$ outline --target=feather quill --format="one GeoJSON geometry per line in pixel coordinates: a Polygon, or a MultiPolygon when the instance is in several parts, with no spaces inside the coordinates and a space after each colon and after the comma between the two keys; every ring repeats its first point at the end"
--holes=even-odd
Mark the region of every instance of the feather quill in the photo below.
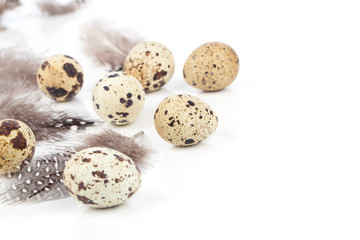
{"type": "Polygon", "coordinates": [[[0,51],[0,119],[13,118],[25,122],[33,131],[37,141],[47,140],[46,141],[59,139],[75,126],[79,129],[83,129],[87,127],[95,124],[95,121],[89,120],[84,120],[81,115],[59,110],[53,110],[50,103],[45,101],[50,101],[39,91],[36,80],[37,69],[41,62],[40,57],[34,56],[24,51],[13,49],[4,49],[0,51]]]}
{"type": "Polygon", "coordinates": [[[66,14],[74,12],[82,6],[85,2],[85,0],[75,0],[63,5],[59,3],[58,3],[54,0],[44,0],[37,2],[37,5],[42,12],[50,16],[52,16],[66,14]]]}
{"type": "Polygon", "coordinates": [[[111,67],[112,70],[121,70],[123,67],[126,58],[128,54],[133,47],[144,40],[144,39],[133,32],[123,30],[122,31],[113,27],[111,23],[99,19],[95,19],[85,24],[84,23],[81,39],[83,42],[83,48],[85,53],[101,64],[111,67]]]}
{"type": "Polygon", "coordinates": [[[62,176],[66,163],[74,153],[83,149],[93,147],[107,147],[121,152],[129,156],[135,163],[138,168],[143,169],[147,166],[147,157],[151,151],[141,146],[135,142],[135,138],[143,134],[143,131],[131,137],[126,137],[110,130],[106,130],[101,133],[79,136],[79,139],[86,139],[83,141],[74,141],[81,143],[73,144],[68,143],[57,148],[55,153],[40,156],[36,155],[34,159],[30,162],[26,162],[21,168],[20,172],[2,177],[3,190],[0,191],[0,202],[7,204],[17,204],[25,202],[40,202],[64,198],[70,196],[63,183],[62,176]]]}

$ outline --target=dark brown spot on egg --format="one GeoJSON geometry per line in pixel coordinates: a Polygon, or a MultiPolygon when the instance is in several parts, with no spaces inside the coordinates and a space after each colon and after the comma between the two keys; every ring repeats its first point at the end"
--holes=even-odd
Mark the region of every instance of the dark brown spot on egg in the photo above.
{"type": "Polygon", "coordinates": [[[107,174],[104,173],[104,169],[103,171],[96,171],[92,172],[92,175],[95,177],[96,176],[100,178],[107,178],[107,174]]]}
{"type": "Polygon", "coordinates": [[[191,144],[195,142],[193,139],[187,139],[186,141],[185,139],[185,144],[191,144]]]}
{"type": "Polygon", "coordinates": [[[132,93],[127,93],[127,98],[131,98],[132,97],[132,93]]]}
{"type": "Polygon", "coordinates": [[[108,118],[113,118],[113,115],[109,114],[111,115],[108,115],[108,118]]]}
{"type": "Polygon", "coordinates": [[[69,77],[75,77],[77,73],[77,70],[76,69],[72,63],[66,63],[63,65],[63,69],[69,77]]]}
{"type": "Polygon", "coordinates": [[[85,163],[91,162],[91,159],[89,158],[84,158],[83,157],[82,162],[87,162],[85,163]]]}
{"type": "Polygon", "coordinates": [[[133,197],[134,192],[130,192],[128,196],[129,199],[132,195],[133,197]]]}
{"type": "Polygon", "coordinates": [[[84,184],[84,182],[80,182],[78,185],[78,191],[85,190],[86,192],[87,189],[84,184]]]}
{"type": "Polygon", "coordinates": [[[102,87],[107,91],[109,91],[109,87],[107,86],[102,87]]]}
{"type": "Polygon", "coordinates": [[[120,161],[124,161],[124,159],[120,156],[116,154],[112,154],[120,161]]]}
{"type": "Polygon", "coordinates": [[[67,100],[72,99],[76,94],[74,90],[72,90],[72,92],[71,90],[65,98],[67,100]]]}
{"type": "Polygon", "coordinates": [[[83,83],[83,73],[79,72],[78,71],[76,78],[77,76],[77,80],[80,84],[80,87],[82,87],[83,83]]]}
{"type": "Polygon", "coordinates": [[[50,65],[46,60],[41,66],[42,70],[45,70],[45,68],[50,66],[50,65]]]}
{"type": "Polygon", "coordinates": [[[126,99],[124,98],[120,98],[120,103],[122,103],[122,104],[126,102],[126,99]]]}
{"type": "Polygon", "coordinates": [[[50,96],[51,95],[54,99],[63,97],[68,93],[65,89],[61,88],[51,87],[46,87],[47,90],[50,96]]]}
{"type": "Polygon", "coordinates": [[[150,51],[146,51],[145,54],[147,56],[149,56],[151,52],[150,51]]]}
{"type": "Polygon", "coordinates": [[[158,72],[157,71],[153,77],[154,82],[156,80],[158,80],[167,75],[167,71],[161,70],[163,71],[158,72]]]}
{"type": "Polygon", "coordinates": [[[118,77],[120,75],[117,73],[114,74],[110,75],[107,77],[110,78],[118,77]]]}
{"type": "Polygon", "coordinates": [[[73,180],[76,178],[71,174],[70,173],[70,178],[73,180]]]}
{"type": "Polygon", "coordinates": [[[194,102],[190,101],[187,101],[189,105],[194,106],[195,105],[194,102]]]}
{"type": "Polygon", "coordinates": [[[141,100],[141,95],[139,95],[137,96],[138,100],[141,100]]]}
{"type": "Polygon", "coordinates": [[[95,104],[97,109],[101,108],[99,106],[99,104],[95,104]]]}
{"type": "Polygon", "coordinates": [[[125,106],[127,108],[131,107],[133,105],[133,101],[132,100],[128,100],[125,106]]]}
{"type": "Polygon", "coordinates": [[[22,133],[22,132],[19,131],[17,134],[17,136],[10,141],[13,147],[13,148],[21,150],[25,149],[27,146],[27,142],[22,133]]]}
{"type": "Polygon", "coordinates": [[[67,55],[62,55],[65,57],[70,59],[74,59],[72,57],[67,55]]]}
{"type": "Polygon", "coordinates": [[[20,127],[19,123],[17,121],[11,120],[3,120],[0,127],[0,135],[6,136],[10,136],[9,135],[12,130],[18,130],[20,127]]]}
{"type": "Polygon", "coordinates": [[[84,196],[76,195],[79,201],[83,202],[85,204],[92,204],[96,205],[96,203],[84,196]]]}

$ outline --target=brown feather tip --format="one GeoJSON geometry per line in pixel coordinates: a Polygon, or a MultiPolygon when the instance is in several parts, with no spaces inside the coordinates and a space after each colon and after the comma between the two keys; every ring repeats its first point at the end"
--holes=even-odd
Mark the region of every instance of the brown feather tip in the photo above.
{"type": "Polygon", "coordinates": [[[60,199],[70,196],[63,183],[62,176],[66,163],[74,153],[83,149],[93,147],[107,147],[121,152],[129,156],[135,162],[136,166],[143,170],[149,165],[149,156],[152,151],[140,145],[135,142],[135,138],[141,136],[144,132],[140,132],[132,137],[126,137],[111,130],[107,130],[97,134],[87,134],[84,136],[77,136],[80,143],[72,144],[68,142],[56,147],[57,153],[39,156],[37,154],[32,161],[24,163],[19,172],[14,174],[10,174],[0,177],[0,182],[3,188],[0,192],[0,203],[7,204],[17,204],[26,202],[28,203],[32,202],[34,203],[60,199]]]}
{"type": "Polygon", "coordinates": [[[84,0],[77,0],[71,1],[71,2],[64,5],[56,2],[55,0],[42,0],[38,2],[37,1],[37,5],[41,11],[49,16],[53,16],[71,13],[74,12],[80,8],[86,1],[84,0]]]}
{"type": "Polygon", "coordinates": [[[112,70],[117,70],[122,69],[126,58],[128,54],[133,47],[139,43],[143,41],[143,37],[141,37],[136,33],[129,30],[122,30],[115,27],[110,23],[104,20],[95,19],[86,23],[85,23],[81,32],[81,39],[83,42],[83,46],[84,52],[95,60],[99,63],[103,65],[111,67],[112,70]]]}

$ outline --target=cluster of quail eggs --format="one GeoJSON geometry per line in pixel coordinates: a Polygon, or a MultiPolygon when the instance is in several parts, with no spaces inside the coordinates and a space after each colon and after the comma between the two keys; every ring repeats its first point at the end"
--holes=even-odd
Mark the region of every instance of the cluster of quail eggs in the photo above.
{"type": "MultiPolygon", "coordinates": [[[[145,94],[158,90],[171,80],[174,73],[175,63],[172,53],[165,45],[156,42],[149,41],[138,44],[131,50],[125,61],[123,72],[115,72],[108,74],[98,81],[92,91],[92,105],[98,116],[106,122],[116,125],[125,125],[134,121],[143,110],[145,102],[145,94]]],[[[119,205],[131,197],[139,189],[141,182],[141,174],[132,159],[120,152],[107,148],[89,148],[81,151],[72,156],[68,162],[64,171],[64,183],[72,197],[89,206],[97,208],[104,208],[119,205]]],[[[212,108],[200,98],[186,94],[175,94],[164,99],[158,106],[154,114],[154,125],[159,135],[166,141],[177,146],[190,146],[201,142],[214,133],[218,124],[218,118],[212,108]]],[[[232,47],[220,42],[211,42],[200,46],[192,52],[185,62],[183,69],[183,75],[186,82],[196,88],[206,91],[218,91],[228,86],[236,79],[239,69],[239,59],[232,47]]],[[[37,82],[40,90],[50,98],[61,102],[71,100],[82,89],[84,76],[82,68],[76,60],[66,55],[55,55],[45,60],[38,69],[37,82]]],[[[0,174],[16,172],[25,161],[30,161],[34,153],[35,147],[35,138],[30,128],[24,123],[11,119],[0,120],[0,174]]]]}

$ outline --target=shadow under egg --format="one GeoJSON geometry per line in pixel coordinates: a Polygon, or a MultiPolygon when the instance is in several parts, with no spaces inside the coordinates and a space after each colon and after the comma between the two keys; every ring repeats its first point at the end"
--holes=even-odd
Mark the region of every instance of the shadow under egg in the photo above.
{"type": "Polygon", "coordinates": [[[209,145],[202,143],[196,145],[188,147],[177,147],[175,146],[169,149],[165,154],[161,163],[161,169],[162,177],[166,185],[172,190],[179,193],[189,193],[198,192],[203,184],[206,184],[207,175],[206,171],[207,165],[212,163],[217,156],[217,152],[209,145]]]}

